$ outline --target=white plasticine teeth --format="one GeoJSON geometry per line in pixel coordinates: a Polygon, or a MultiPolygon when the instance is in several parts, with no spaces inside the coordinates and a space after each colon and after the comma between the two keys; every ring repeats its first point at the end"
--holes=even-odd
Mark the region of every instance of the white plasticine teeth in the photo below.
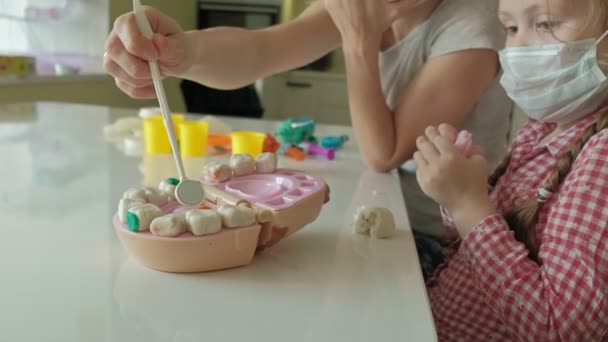
{"type": "Polygon", "coordinates": [[[211,134],[229,135],[232,131],[232,127],[222,120],[219,119],[215,116],[211,115],[207,115],[199,119],[202,122],[206,122],[208,125],[208,133],[211,134]]]}
{"type": "Polygon", "coordinates": [[[143,203],[151,203],[155,205],[160,207],[165,205],[168,201],[168,196],[163,192],[154,188],[150,187],[146,187],[142,189],[134,188],[129,189],[123,194],[123,199],[127,199],[137,201],[143,203]]]}
{"type": "Polygon", "coordinates": [[[188,230],[185,218],[183,214],[168,214],[163,216],[158,217],[153,220],[150,225],[150,229],[151,233],[158,236],[171,237],[175,237],[184,233],[188,230]]]}
{"type": "MultiPolygon", "coordinates": [[[[158,107],[144,107],[139,110],[138,116],[143,119],[145,118],[149,118],[157,116],[162,115],[162,109],[158,107]]],[[[141,126],[141,122],[140,120],[140,124],[141,126]]]]}
{"type": "Polygon", "coordinates": [[[124,193],[123,198],[128,199],[135,200],[144,203],[148,203],[147,197],[145,192],[144,189],[130,188],[124,193]]]}
{"type": "Polygon", "coordinates": [[[129,209],[133,208],[132,207],[144,204],[146,203],[126,198],[124,198],[119,201],[118,211],[118,215],[120,222],[126,223],[126,217],[129,209]]]}
{"type": "Polygon", "coordinates": [[[174,178],[169,178],[164,180],[159,184],[158,189],[160,192],[165,194],[168,198],[168,199],[175,200],[175,190],[178,183],[179,185],[179,180],[178,180],[174,178]]]}
{"type": "Polygon", "coordinates": [[[273,153],[262,153],[256,158],[255,165],[257,173],[273,173],[276,171],[278,163],[276,155],[273,153]]]}
{"type": "Polygon", "coordinates": [[[148,203],[146,204],[138,205],[133,207],[129,209],[127,213],[126,218],[127,225],[130,231],[135,232],[148,231],[152,221],[163,214],[160,208],[152,204],[148,203]]]}
{"type": "Polygon", "coordinates": [[[365,235],[369,235],[373,238],[380,239],[388,238],[394,235],[396,229],[394,218],[390,210],[385,208],[373,207],[368,207],[362,206],[357,212],[353,224],[353,228],[356,233],[365,235]]]}
{"type": "Polygon", "coordinates": [[[242,206],[225,205],[218,208],[218,212],[221,217],[223,226],[227,228],[237,228],[244,227],[252,225],[256,223],[256,214],[254,210],[248,207],[242,206]]]}
{"type": "Polygon", "coordinates": [[[353,224],[352,222],[354,232],[363,235],[369,235],[370,226],[364,216],[364,212],[366,209],[366,207],[360,207],[356,212],[355,214],[353,224]]]}
{"type": "Polygon", "coordinates": [[[244,176],[252,174],[255,172],[255,161],[250,155],[246,154],[236,154],[231,157],[230,162],[230,166],[232,170],[235,177],[244,176]]]}
{"type": "Polygon", "coordinates": [[[143,189],[145,190],[144,191],[148,202],[153,204],[159,207],[161,207],[167,204],[169,199],[169,196],[165,192],[153,187],[147,187],[143,189]]]}
{"type": "Polygon", "coordinates": [[[215,162],[211,162],[206,165],[204,169],[204,178],[208,181],[214,183],[221,183],[231,179],[232,177],[232,169],[228,165],[215,162]]]}
{"type": "Polygon", "coordinates": [[[216,211],[210,210],[193,209],[186,213],[186,219],[188,226],[189,231],[196,236],[201,236],[213,234],[220,232],[222,228],[222,222],[221,217],[216,211]]]}
{"type": "Polygon", "coordinates": [[[142,125],[142,121],[138,118],[130,118],[119,118],[112,124],[104,127],[104,137],[109,141],[113,143],[121,143],[124,139],[129,138],[133,138],[137,137],[141,135],[142,125]]]}

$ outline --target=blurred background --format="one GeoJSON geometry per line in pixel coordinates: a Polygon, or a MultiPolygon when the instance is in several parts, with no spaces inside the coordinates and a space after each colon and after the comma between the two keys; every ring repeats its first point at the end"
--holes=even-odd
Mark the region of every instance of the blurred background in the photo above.
{"type": "MultiPolygon", "coordinates": [[[[138,108],[155,105],[155,101],[142,101],[130,99],[116,88],[112,79],[104,74],[102,67],[105,40],[115,18],[131,9],[131,2],[123,0],[0,0],[0,104],[46,101],[93,104],[124,108],[138,108]]],[[[210,113],[243,117],[277,119],[306,116],[320,123],[350,125],[343,57],[339,50],[303,68],[264,79],[241,89],[230,91],[220,91],[187,81],[172,79],[165,82],[171,106],[176,112],[210,113]]],[[[199,29],[216,26],[235,26],[257,29],[292,20],[306,8],[310,0],[182,0],[178,2],[155,0],[146,0],[145,4],[158,8],[178,20],[185,29],[199,29]]],[[[514,128],[519,126],[522,117],[516,113],[514,128]]]]}

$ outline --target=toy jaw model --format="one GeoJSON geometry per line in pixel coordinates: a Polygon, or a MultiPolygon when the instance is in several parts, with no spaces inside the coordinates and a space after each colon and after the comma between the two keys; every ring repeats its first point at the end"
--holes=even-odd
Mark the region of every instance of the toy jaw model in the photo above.
{"type": "Polygon", "coordinates": [[[176,201],[173,194],[179,181],[175,179],[164,180],[157,188],[129,189],[120,201],[117,214],[113,218],[115,230],[124,247],[140,262],[149,268],[169,272],[204,272],[248,265],[252,260],[256,250],[268,248],[316,220],[323,205],[329,201],[329,188],[322,179],[299,171],[276,169],[276,155],[265,152],[256,159],[242,155],[233,155],[230,165],[208,164],[205,170],[205,179],[201,181],[205,190],[205,201],[201,206],[187,207],[176,201]]]}

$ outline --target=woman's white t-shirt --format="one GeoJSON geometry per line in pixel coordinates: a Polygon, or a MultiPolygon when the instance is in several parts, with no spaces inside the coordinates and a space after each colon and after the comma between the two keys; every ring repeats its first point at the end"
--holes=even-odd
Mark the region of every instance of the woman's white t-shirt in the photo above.
{"type": "MultiPolygon", "coordinates": [[[[379,65],[383,91],[389,108],[395,110],[400,95],[424,64],[432,58],[468,49],[489,49],[498,51],[504,47],[505,36],[497,17],[498,0],[443,0],[427,19],[412,30],[408,35],[385,51],[381,52],[379,65]]],[[[475,107],[469,114],[466,121],[461,129],[467,129],[473,134],[474,144],[483,147],[492,169],[506,153],[507,138],[510,125],[510,115],[513,105],[500,85],[498,75],[494,85],[484,93],[475,107]]],[[[440,212],[436,203],[423,194],[417,183],[415,174],[416,170],[415,163],[411,160],[403,164],[401,175],[403,191],[412,228],[433,235],[441,235],[443,231],[440,212]]],[[[467,80],[462,79],[462,86],[466,88],[467,80]]]]}

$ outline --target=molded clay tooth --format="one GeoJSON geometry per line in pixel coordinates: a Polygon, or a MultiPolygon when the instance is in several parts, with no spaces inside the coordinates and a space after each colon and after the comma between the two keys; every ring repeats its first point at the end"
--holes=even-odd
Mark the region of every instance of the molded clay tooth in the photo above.
{"type": "Polygon", "coordinates": [[[128,227],[130,231],[135,232],[148,231],[151,223],[154,219],[162,215],[161,209],[153,204],[148,203],[135,206],[129,209],[126,216],[126,220],[128,227]]]}
{"type": "Polygon", "coordinates": [[[244,227],[252,225],[256,223],[256,214],[254,210],[248,207],[242,206],[225,205],[218,208],[218,212],[221,217],[223,226],[227,228],[235,228],[244,227]]]}
{"type": "Polygon", "coordinates": [[[235,177],[244,176],[254,173],[255,169],[255,162],[251,156],[247,154],[236,154],[231,157],[230,162],[230,166],[232,170],[235,177]]]}
{"type": "Polygon", "coordinates": [[[256,164],[256,173],[273,173],[276,171],[278,163],[276,155],[273,153],[262,153],[257,157],[255,162],[256,164]]]}
{"type": "Polygon", "coordinates": [[[196,236],[201,236],[213,234],[220,232],[222,228],[222,222],[221,217],[216,211],[210,210],[206,210],[194,209],[186,212],[186,220],[188,224],[189,231],[196,236]]]}
{"type": "Polygon", "coordinates": [[[119,201],[118,210],[118,216],[121,222],[126,223],[126,217],[129,209],[130,209],[135,206],[141,205],[146,203],[144,203],[139,201],[126,198],[124,198],[119,201]]]}
{"type": "Polygon", "coordinates": [[[188,230],[185,219],[183,214],[168,214],[156,218],[151,222],[150,229],[151,233],[155,235],[167,237],[175,237],[184,233],[188,230]]]}
{"type": "Polygon", "coordinates": [[[214,183],[221,183],[231,179],[233,171],[228,165],[215,162],[211,162],[206,165],[204,169],[204,178],[208,181],[214,183]]]}
{"type": "Polygon", "coordinates": [[[373,238],[379,239],[388,238],[394,235],[396,229],[395,226],[394,218],[390,210],[385,208],[371,207],[371,208],[363,206],[356,213],[353,225],[354,231],[359,234],[369,235],[373,238]]]}
{"type": "Polygon", "coordinates": [[[130,188],[124,193],[123,198],[128,199],[135,200],[144,203],[148,203],[147,197],[144,189],[130,188]]]}
{"type": "Polygon", "coordinates": [[[169,196],[165,192],[153,187],[145,187],[144,190],[148,202],[153,204],[159,207],[161,207],[167,204],[169,200],[169,196]]]}
{"type": "Polygon", "coordinates": [[[175,189],[178,184],[179,184],[179,180],[174,178],[170,178],[163,180],[159,185],[158,190],[163,193],[170,199],[175,200],[175,189]]]}

